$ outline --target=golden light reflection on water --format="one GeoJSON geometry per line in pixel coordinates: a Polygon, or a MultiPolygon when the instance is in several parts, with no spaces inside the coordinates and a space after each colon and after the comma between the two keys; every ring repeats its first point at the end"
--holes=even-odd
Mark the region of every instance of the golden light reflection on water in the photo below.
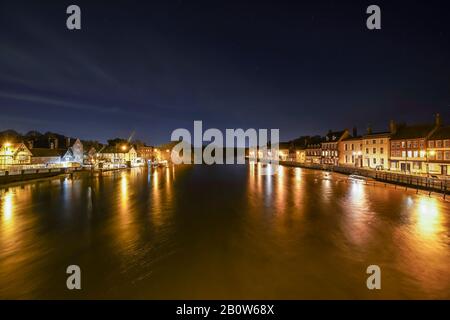
{"type": "Polygon", "coordinates": [[[15,246],[14,236],[15,232],[15,227],[14,223],[15,217],[14,218],[15,200],[15,194],[11,191],[5,191],[1,196],[1,211],[2,219],[0,227],[0,239],[2,239],[2,243],[9,243],[9,245],[15,246]]]}
{"type": "MultiPolygon", "coordinates": [[[[450,258],[449,223],[448,221],[449,217],[444,215],[443,208],[449,205],[440,199],[433,198],[426,195],[418,195],[406,198],[403,215],[406,215],[408,223],[401,228],[395,229],[395,239],[400,249],[398,257],[399,264],[404,265],[404,273],[409,277],[415,280],[415,287],[417,291],[428,292],[430,298],[444,296],[450,297],[450,277],[449,273],[450,267],[450,258]]],[[[447,209],[446,213],[450,213],[447,209]]]]}
{"type": "Polygon", "coordinates": [[[2,196],[3,200],[2,207],[3,219],[6,224],[8,224],[12,223],[14,205],[13,204],[13,193],[10,191],[8,191],[2,196]]]}
{"type": "Polygon", "coordinates": [[[275,172],[277,178],[275,183],[276,183],[275,205],[277,212],[277,213],[282,214],[285,212],[287,205],[287,189],[285,184],[286,182],[286,176],[285,171],[290,170],[282,166],[278,166],[278,167],[275,172]]]}
{"type": "MultiPolygon", "coordinates": [[[[11,275],[20,267],[23,275],[36,276],[53,271],[48,268],[67,247],[57,245],[65,239],[66,233],[59,230],[64,210],[81,210],[65,227],[77,235],[76,239],[83,245],[69,254],[77,255],[82,249],[91,250],[83,238],[77,236],[86,226],[76,223],[83,216],[85,207],[76,202],[85,191],[76,188],[92,186],[93,192],[87,199],[104,203],[92,206],[93,214],[103,215],[101,221],[89,233],[92,240],[109,244],[102,247],[106,259],[119,257],[121,263],[120,268],[107,270],[111,279],[118,279],[117,287],[124,288],[122,296],[136,294],[135,287],[121,280],[126,277],[143,279],[150,287],[157,281],[166,292],[171,292],[174,283],[163,277],[145,278],[149,271],[150,260],[157,270],[179,270],[173,261],[181,261],[189,254],[193,260],[208,256],[203,249],[217,249],[217,242],[207,246],[208,239],[214,238],[213,232],[220,232],[221,238],[238,237],[240,249],[219,251],[230,267],[227,271],[237,280],[256,274],[265,290],[275,292],[273,298],[311,298],[310,293],[300,287],[323,289],[316,297],[331,298],[347,298],[346,288],[358,298],[366,298],[370,293],[354,279],[354,274],[366,263],[384,263],[388,265],[383,281],[385,297],[401,297],[404,292],[416,298],[448,297],[450,271],[449,204],[438,199],[397,190],[339,181],[340,176],[296,168],[276,168],[275,175],[262,174],[266,168],[259,163],[253,163],[245,172],[248,182],[241,178],[243,185],[235,184],[239,194],[236,198],[207,197],[212,185],[219,187],[222,180],[229,183],[229,171],[223,172],[208,169],[204,174],[213,176],[212,184],[205,183],[205,176],[184,174],[179,170],[175,185],[175,167],[143,171],[123,171],[95,183],[71,184],[63,180],[41,185],[31,184],[23,189],[15,188],[0,193],[0,253],[10,252],[8,262],[0,260],[0,273],[11,275]],[[193,192],[201,192],[206,195],[205,204],[214,205],[214,215],[228,223],[210,229],[212,218],[207,222],[197,215],[198,207],[189,207],[193,192]],[[157,259],[167,251],[166,243],[175,243],[186,255],[173,252],[177,259],[157,259]],[[233,215],[216,203],[225,199],[244,209],[233,215]],[[194,235],[179,222],[187,216],[201,226],[194,235]],[[37,261],[44,261],[41,249],[52,250],[46,257],[51,261],[39,270],[37,261]],[[196,239],[206,244],[199,249],[190,239],[196,239]],[[105,241],[105,229],[107,233],[114,241],[105,241]],[[105,208],[105,212],[94,212],[98,207],[105,208]],[[318,277],[308,277],[313,269],[318,277]],[[45,201],[52,201],[51,211],[45,201]],[[66,204],[67,191],[72,194],[66,204]],[[335,277],[342,272],[344,277],[335,277]],[[342,284],[344,278],[350,282],[342,284]],[[328,292],[337,293],[329,297],[328,292]]],[[[188,280],[193,282],[204,269],[197,264],[189,269],[183,269],[188,280]]],[[[196,282],[196,290],[202,291],[203,297],[215,294],[207,282],[196,282]]],[[[245,298],[260,297],[252,284],[238,283],[247,290],[245,298]]],[[[211,277],[217,284],[228,288],[222,277],[211,277]]],[[[226,294],[233,297],[234,284],[226,294]]],[[[90,263],[103,263],[92,256],[90,263]]],[[[47,289],[43,285],[40,292],[44,297],[47,289]]],[[[151,293],[150,297],[158,297],[158,293],[151,293]]]]}
{"type": "Polygon", "coordinates": [[[133,217],[134,211],[131,209],[134,203],[129,190],[130,177],[128,173],[124,171],[120,175],[119,190],[118,188],[119,193],[118,198],[119,198],[118,209],[119,215],[116,219],[118,223],[116,236],[118,237],[118,241],[124,252],[128,254],[132,254],[131,250],[137,238],[136,226],[134,224],[133,217]]]}
{"type": "Polygon", "coordinates": [[[416,225],[418,233],[423,237],[429,239],[433,239],[437,233],[441,231],[442,225],[441,223],[442,217],[439,210],[439,202],[437,199],[428,197],[421,197],[415,207],[414,214],[416,217],[417,221],[416,225]]]}
{"type": "Polygon", "coordinates": [[[160,173],[158,169],[157,169],[152,172],[153,178],[152,184],[151,187],[151,217],[153,222],[157,225],[159,225],[160,219],[159,214],[160,216],[161,208],[161,202],[160,177],[160,173]]]}

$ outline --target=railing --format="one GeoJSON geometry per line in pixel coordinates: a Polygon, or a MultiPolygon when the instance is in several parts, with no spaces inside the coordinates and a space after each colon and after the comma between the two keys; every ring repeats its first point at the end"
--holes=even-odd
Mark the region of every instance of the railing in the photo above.
{"type": "Polygon", "coordinates": [[[364,176],[379,181],[406,186],[407,188],[420,189],[440,192],[446,195],[450,188],[450,178],[432,178],[424,176],[411,175],[386,171],[380,171],[355,167],[335,166],[331,165],[302,163],[291,161],[280,161],[280,164],[290,166],[295,166],[319,170],[323,170],[336,172],[350,175],[353,174],[364,176]]]}

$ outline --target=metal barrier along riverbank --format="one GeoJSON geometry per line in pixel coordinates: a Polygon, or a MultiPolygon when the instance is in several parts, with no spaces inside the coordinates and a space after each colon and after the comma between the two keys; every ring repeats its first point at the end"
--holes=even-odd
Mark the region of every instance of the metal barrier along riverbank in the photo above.
{"type": "Polygon", "coordinates": [[[331,165],[298,163],[293,161],[280,161],[280,165],[305,168],[309,169],[330,171],[348,175],[354,174],[370,178],[380,182],[403,186],[407,189],[424,190],[431,192],[437,192],[442,193],[445,198],[449,192],[450,186],[450,180],[405,174],[388,171],[381,171],[352,167],[335,166],[331,165]]]}

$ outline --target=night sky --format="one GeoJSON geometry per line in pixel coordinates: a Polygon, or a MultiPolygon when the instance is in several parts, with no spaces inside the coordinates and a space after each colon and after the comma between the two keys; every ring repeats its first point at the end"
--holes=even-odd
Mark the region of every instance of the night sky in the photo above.
{"type": "Polygon", "coordinates": [[[444,1],[287,1],[141,1],[36,1],[0,0],[0,131],[9,128],[24,132],[32,129],[57,132],[86,139],[105,140],[116,136],[127,137],[135,130],[135,137],[154,145],[169,141],[172,130],[182,127],[191,129],[195,120],[203,120],[205,128],[279,128],[282,141],[306,134],[325,134],[329,129],[338,130],[357,126],[361,133],[370,123],[375,130],[386,130],[390,119],[409,122],[433,121],[433,113],[440,112],[446,122],[450,123],[450,25],[448,4],[444,1]],[[82,12],[82,31],[71,31],[66,28],[66,7],[71,4],[80,5],[82,12]],[[382,12],[382,30],[371,31],[366,28],[366,7],[371,4],[379,4],[382,12]]]}

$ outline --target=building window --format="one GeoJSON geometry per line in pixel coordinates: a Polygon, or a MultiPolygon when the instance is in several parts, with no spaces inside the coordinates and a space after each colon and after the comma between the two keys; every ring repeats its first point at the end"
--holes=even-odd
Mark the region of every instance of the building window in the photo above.
{"type": "Polygon", "coordinates": [[[351,144],[351,150],[354,150],[354,144],[351,144]]]}
{"type": "Polygon", "coordinates": [[[424,140],[420,140],[419,146],[422,150],[423,149],[425,148],[425,144],[424,140]]]}
{"type": "Polygon", "coordinates": [[[406,156],[406,151],[402,151],[402,157],[405,158],[406,156]]]}
{"type": "MultiPolygon", "coordinates": [[[[450,151],[445,151],[445,160],[450,160],[450,151]]],[[[449,173],[450,175],[450,172],[449,173]]]]}
{"type": "Polygon", "coordinates": [[[366,154],[369,154],[369,150],[370,149],[366,148],[366,154]]]}
{"type": "Polygon", "coordinates": [[[384,140],[382,138],[380,141],[380,144],[383,144],[384,142],[384,140]]]}
{"type": "Polygon", "coordinates": [[[419,157],[418,156],[418,151],[416,150],[415,149],[414,153],[413,153],[415,158],[419,157]]]}
{"type": "Polygon", "coordinates": [[[376,158],[373,158],[373,164],[376,165],[376,158]]]}
{"type": "Polygon", "coordinates": [[[384,149],[382,146],[380,149],[380,154],[384,154],[384,149]]]}
{"type": "Polygon", "coordinates": [[[404,148],[405,148],[406,143],[404,142],[406,141],[402,141],[401,143],[401,147],[404,148]]]}
{"type": "Polygon", "coordinates": [[[373,154],[376,154],[376,148],[373,148],[373,154]]]}
{"type": "Polygon", "coordinates": [[[436,148],[442,148],[442,140],[437,140],[436,143],[436,148]]]}
{"type": "Polygon", "coordinates": [[[410,148],[412,147],[412,141],[407,141],[407,147],[410,148]]]}
{"type": "Polygon", "coordinates": [[[436,155],[437,160],[443,160],[443,153],[442,151],[438,151],[437,150],[436,155]]]}
{"type": "Polygon", "coordinates": [[[384,165],[384,158],[379,159],[381,160],[381,164],[384,165]]]}
{"type": "Polygon", "coordinates": [[[430,148],[434,148],[434,141],[428,141],[428,147],[430,148]]]}
{"type": "Polygon", "coordinates": [[[356,162],[354,160],[354,156],[352,154],[352,163],[356,162]]]}
{"type": "Polygon", "coordinates": [[[375,144],[376,144],[376,140],[373,140],[372,143],[375,144]]]}
{"type": "Polygon", "coordinates": [[[344,148],[346,152],[348,149],[348,145],[346,144],[344,144],[344,148]]]}
{"type": "Polygon", "coordinates": [[[446,148],[450,148],[450,140],[445,140],[444,143],[444,147],[446,148]]]}
{"type": "Polygon", "coordinates": [[[407,153],[407,155],[410,159],[412,156],[412,151],[409,150],[407,153]]]}

